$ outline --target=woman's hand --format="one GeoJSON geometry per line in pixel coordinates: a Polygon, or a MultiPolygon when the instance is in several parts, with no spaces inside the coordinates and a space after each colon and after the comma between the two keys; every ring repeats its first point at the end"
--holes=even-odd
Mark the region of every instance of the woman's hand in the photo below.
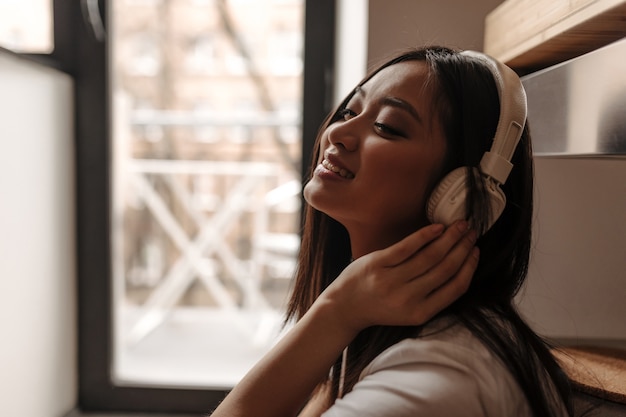
{"type": "MultiPolygon", "coordinates": [[[[341,352],[361,330],[372,325],[397,325],[422,324],[462,295],[468,286],[478,261],[478,254],[474,248],[475,234],[467,231],[465,222],[448,228],[444,233],[442,226],[428,226],[386,249],[369,254],[353,262],[340,275],[320,296],[310,309],[261,361],[240,382],[213,413],[211,417],[245,417],[253,415],[260,417],[295,416],[302,407],[318,383],[326,378],[329,370],[341,352]]],[[[317,398],[306,411],[306,415],[314,414],[324,408],[323,396],[317,398]]]]}
{"type": "Polygon", "coordinates": [[[476,232],[469,229],[464,221],[456,223],[444,231],[443,225],[426,226],[397,243],[385,249],[368,254],[352,262],[320,296],[314,306],[327,311],[347,326],[347,331],[354,333],[373,325],[421,325],[452,303],[466,291],[477,266],[479,254],[475,246],[476,232]]]}

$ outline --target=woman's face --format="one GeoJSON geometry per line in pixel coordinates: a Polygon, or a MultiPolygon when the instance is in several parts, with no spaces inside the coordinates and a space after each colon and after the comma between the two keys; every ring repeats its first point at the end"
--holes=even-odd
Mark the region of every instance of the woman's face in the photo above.
{"type": "Polygon", "coordinates": [[[318,164],[311,179],[304,188],[304,196],[309,204],[343,224],[352,237],[354,231],[368,230],[372,233],[384,234],[393,242],[426,223],[425,206],[429,192],[440,177],[447,145],[437,115],[433,114],[432,86],[426,85],[428,66],[421,61],[406,61],[383,69],[360,88],[348,103],[341,119],[329,126],[322,134],[318,164]]]}

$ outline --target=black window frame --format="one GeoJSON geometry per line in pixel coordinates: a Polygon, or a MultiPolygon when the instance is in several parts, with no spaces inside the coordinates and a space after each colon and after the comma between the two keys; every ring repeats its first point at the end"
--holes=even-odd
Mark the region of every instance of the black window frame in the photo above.
{"type": "MultiPolygon", "coordinates": [[[[200,413],[205,415],[221,401],[227,392],[222,390],[179,389],[146,387],[132,387],[115,385],[111,374],[112,352],[112,295],[110,233],[110,108],[107,41],[98,40],[85,20],[79,2],[56,0],[54,4],[55,39],[64,47],[55,50],[49,57],[38,57],[39,60],[51,59],[52,65],[73,76],[75,82],[76,164],[78,342],[78,409],[82,412],[129,412],[200,413]]],[[[335,36],[335,0],[305,0],[305,32],[302,130],[303,134],[302,165],[303,177],[308,168],[314,141],[320,123],[329,111],[332,104],[335,36]]],[[[100,0],[99,5],[101,16],[106,17],[108,0],[100,0]]]]}

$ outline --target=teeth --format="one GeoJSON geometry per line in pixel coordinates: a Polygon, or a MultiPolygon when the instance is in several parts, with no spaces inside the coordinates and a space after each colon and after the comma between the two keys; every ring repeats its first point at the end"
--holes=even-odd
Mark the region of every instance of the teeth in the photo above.
{"type": "Polygon", "coordinates": [[[345,178],[350,179],[354,178],[354,175],[350,172],[345,169],[335,166],[328,161],[328,160],[324,159],[321,164],[327,169],[331,171],[336,173],[345,178]]]}

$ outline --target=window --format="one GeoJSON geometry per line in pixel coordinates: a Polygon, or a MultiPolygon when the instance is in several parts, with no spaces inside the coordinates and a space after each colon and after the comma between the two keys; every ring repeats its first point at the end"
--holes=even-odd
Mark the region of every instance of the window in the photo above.
{"type": "Polygon", "coordinates": [[[155,34],[139,33],[127,40],[130,45],[125,61],[127,73],[140,76],[155,76],[160,72],[162,65],[162,60],[158,36],[155,34]]]}
{"type": "MultiPolygon", "coordinates": [[[[287,285],[294,266],[293,257],[299,241],[292,225],[298,224],[301,173],[306,170],[317,128],[331,105],[334,28],[334,0],[268,1],[270,7],[301,8],[300,32],[285,43],[243,34],[241,43],[233,42],[232,34],[214,35],[215,21],[198,12],[182,26],[195,22],[192,36],[200,41],[192,47],[176,37],[173,47],[163,41],[172,40],[153,25],[175,15],[166,7],[213,8],[220,4],[249,9],[258,7],[258,2],[234,1],[89,0],[74,2],[34,0],[0,0],[0,45],[70,74],[74,79],[77,232],[79,408],[86,412],[209,412],[276,336],[287,285]],[[205,255],[193,265],[196,276],[176,305],[176,322],[164,317],[161,323],[181,331],[177,324],[198,325],[196,306],[233,303],[241,321],[236,323],[246,335],[239,367],[214,362],[206,372],[180,376],[166,367],[146,370],[146,356],[127,348],[136,340],[157,335],[158,326],[135,326],[138,312],[167,275],[176,257],[188,258],[181,241],[194,239],[207,218],[213,218],[229,198],[224,194],[237,185],[233,178],[251,173],[263,178],[264,187],[250,187],[260,209],[239,204],[237,221],[229,222],[215,260],[205,255]],[[259,93],[267,85],[251,80],[250,71],[272,78],[271,64],[255,61],[260,56],[306,63],[303,67],[279,75],[290,83],[281,96],[265,96],[259,93]],[[115,8],[123,4],[136,19],[126,25],[114,20],[115,8]],[[235,76],[228,73],[228,54],[244,59],[235,76]],[[25,15],[39,29],[28,34],[17,28],[25,15]],[[258,95],[232,94],[234,82],[243,83],[258,95]],[[182,172],[167,172],[182,156],[190,162],[182,172]],[[130,41],[116,50],[112,39],[121,33],[130,41]],[[243,316],[260,305],[265,309],[252,320],[243,316]],[[133,236],[110,232],[127,228],[141,230],[133,236]],[[260,283],[237,280],[243,276],[263,277],[260,283]],[[206,88],[214,88],[216,100],[201,95],[206,88]],[[208,85],[205,78],[224,76],[221,83],[208,85]],[[113,75],[112,68],[124,68],[127,78],[113,75]],[[129,170],[137,175],[125,182],[120,174],[129,170]],[[232,169],[232,162],[248,164],[246,170],[232,169]],[[269,44],[292,52],[267,51],[269,44]],[[226,154],[230,160],[215,161],[216,155],[226,154]],[[233,141],[233,126],[243,132],[233,141]],[[212,69],[195,71],[208,62],[212,69]],[[284,166],[278,171],[270,170],[278,164],[284,166]],[[207,169],[205,161],[217,162],[207,169]],[[156,88],[157,84],[177,89],[156,88]],[[303,40],[309,46],[295,45],[303,40]]],[[[208,343],[224,341],[219,332],[232,332],[234,325],[221,326],[220,315],[213,316],[216,325],[202,333],[208,343]]],[[[187,354],[183,347],[174,359],[177,373],[187,354]]],[[[241,22],[233,18],[233,27],[241,28],[241,22]]],[[[271,28],[271,22],[258,21],[271,28]]]]}
{"type": "Polygon", "coordinates": [[[188,71],[193,74],[210,74],[215,72],[216,62],[216,44],[214,38],[210,35],[204,34],[193,38],[190,42],[186,52],[185,63],[188,71]]]}
{"type": "MultiPolygon", "coordinates": [[[[256,2],[253,12],[237,3],[224,2],[192,7],[185,3],[147,3],[129,8],[122,0],[113,1],[112,27],[121,29],[110,34],[113,66],[110,73],[113,97],[128,96],[130,107],[113,100],[113,172],[112,237],[114,336],[113,378],[122,385],[196,387],[230,389],[275,342],[280,333],[290,275],[287,265],[293,265],[298,248],[301,141],[284,142],[281,129],[299,129],[299,106],[295,106],[296,117],[283,117],[275,102],[301,103],[301,71],[296,67],[276,78],[264,61],[301,62],[301,36],[287,36],[288,42],[279,42],[263,22],[281,20],[303,31],[303,3],[276,8],[270,3],[256,2]],[[226,52],[223,71],[196,72],[192,78],[177,59],[196,29],[187,24],[189,15],[200,14],[210,21],[218,20],[226,52]],[[213,129],[220,127],[223,140],[189,140],[198,136],[198,128],[213,129]],[[271,49],[279,52],[268,58],[256,44],[267,40],[271,49]],[[194,111],[199,100],[214,104],[200,112],[194,111]],[[164,17],[157,23],[144,21],[149,14],[164,17]],[[141,97],[152,97],[152,106],[142,105],[141,97]]],[[[192,62],[196,69],[213,66],[215,45],[211,38],[201,36],[194,44],[192,62]]]]}
{"type": "Polygon", "coordinates": [[[302,69],[302,56],[301,52],[302,46],[302,36],[301,32],[293,30],[278,30],[271,34],[268,44],[269,54],[267,61],[273,74],[287,76],[301,73],[302,69]]]}
{"type": "MultiPolygon", "coordinates": [[[[270,2],[262,9],[256,2],[218,1],[158,2],[111,0],[100,5],[109,8],[108,47],[93,38],[79,37],[81,90],[78,105],[79,298],[80,406],[83,410],[112,411],[208,412],[270,345],[280,328],[281,313],[299,239],[300,177],[309,161],[313,138],[332,101],[328,74],[333,66],[334,1],[270,2]],[[198,39],[198,28],[220,4],[230,7],[260,10],[266,14],[273,4],[283,8],[299,7],[305,47],[290,49],[307,55],[303,72],[279,75],[288,84],[277,93],[264,94],[263,89],[275,84],[269,65],[258,61],[270,37],[241,35],[245,42],[234,42],[234,33],[213,34],[216,25],[207,22],[209,40],[200,42],[190,56],[189,39],[198,39]],[[117,7],[132,7],[135,23],[117,20],[117,7]],[[190,61],[201,62],[210,53],[211,71],[190,71],[190,61]],[[246,65],[236,65],[238,74],[229,73],[228,56],[238,56],[246,65]],[[185,27],[167,19],[193,22],[190,35],[180,32],[185,27]],[[185,337],[193,344],[162,346],[185,337]],[[170,32],[155,27],[154,23],[169,25],[170,32]],[[117,43],[121,36],[132,41],[127,44],[117,43]],[[234,127],[244,133],[232,134],[234,127]],[[187,20],[184,13],[196,14],[187,20]]],[[[254,29],[254,21],[246,25],[231,13],[233,29],[254,29]]]]}

